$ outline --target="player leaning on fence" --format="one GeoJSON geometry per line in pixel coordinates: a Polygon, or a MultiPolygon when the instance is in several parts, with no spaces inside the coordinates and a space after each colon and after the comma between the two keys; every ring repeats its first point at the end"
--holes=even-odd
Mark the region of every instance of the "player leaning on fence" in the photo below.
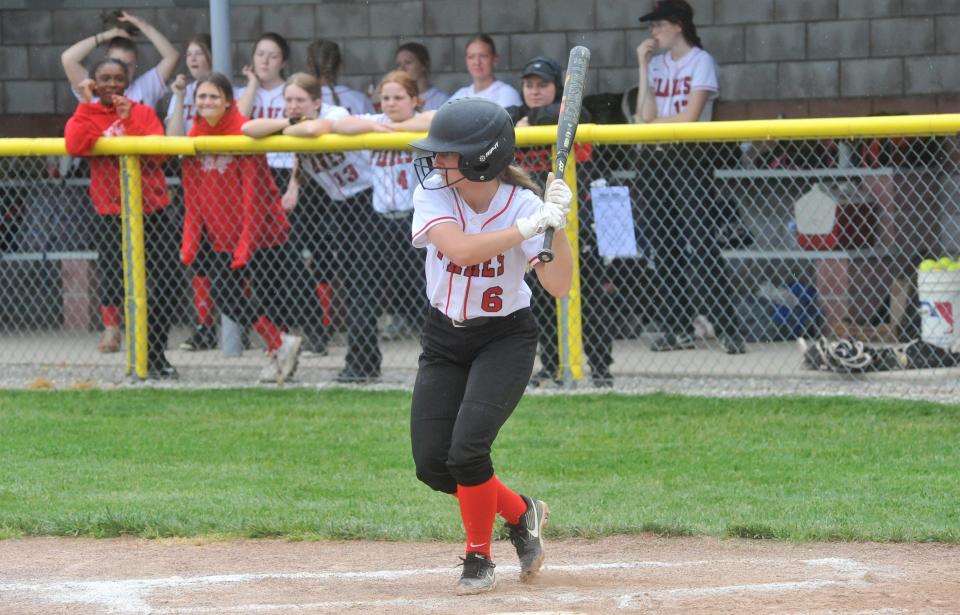
{"type": "MultiPolygon", "coordinates": [[[[170,320],[174,307],[171,299],[179,295],[176,289],[165,286],[176,278],[168,272],[176,258],[170,221],[164,210],[169,202],[160,157],[142,156],[142,197],[148,309],[148,375],[152,378],[176,378],[177,373],[165,356],[170,320]]],[[[128,68],[121,60],[107,58],[97,63],[93,70],[94,79],[83,80],[77,85],[81,101],[65,128],[66,149],[73,156],[88,156],[100,137],[163,135],[163,128],[153,109],[122,96],[128,85],[128,68]]],[[[90,161],[91,180],[90,193],[98,215],[95,239],[98,255],[99,298],[102,305],[121,306],[123,301],[123,276],[120,180],[118,159],[114,157],[93,157],[90,161]]]]}
{"type": "MultiPolygon", "coordinates": [[[[373,204],[376,226],[369,229],[369,233],[380,242],[380,249],[390,256],[393,266],[384,268],[380,279],[387,312],[392,315],[391,327],[393,336],[401,337],[408,332],[419,332],[427,307],[423,291],[424,283],[423,253],[410,244],[409,235],[413,214],[413,193],[417,184],[412,151],[394,150],[374,150],[366,153],[370,156],[370,168],[374,189],[373,204]]],[[[417,82],[403,70],[394,70],[385,76],[377,87],[383,112],[378,114],[349,115],[334,122],[332,131],[342,134],[358,134],[367,132],[428,131],[434,111],[421,113],[417,110],[421,104],[417,82]]]]}
{"type": "MultiPolygon", "coordinates": [[[[377,337],[377,321],[381,297],[378,287],[383,260],[386,256],[369,230],[376,227],[372,203],[373,189],[368,155],[358,151],[297,153],[289,184],[283,198],[287,210],[298,211],[300,222],[313,225],[323,236],[314,240],[321,251],[313,253],[313,260],[328,275],[336,277],[341,284],[334,290],[343,293],[348,332],[348,348],[344,368],[336,378],[341,383],[367,383],[380,378],[382,356],[377,337]]],[[[283,91],[286,117],[252,119],[243,126],[244,134],[257,138],[279,133],[289,136],[314,137],[330,132],[334,121],[349,115],[345,108],[322,103],[320,80],[306,73],[295,73],[287,81],[283,91]]]]}
{"type": "MultiPolygon", "coordinates": [[[[183,159],[183,186],[185,209],[181,250],[181,259],[185,265],[195,265],[197,270],[211,279],[213,298],[224,314],[245,328],[252,325],[265,341],[268,351],[268,362],[261,373],[259,381],[283,383],[292,376],[297,366],[302,338],[282,333],[276,323],[284,296],[280,273],[287,266],[283,259],[289,225],[272,175],[264,155],[207,154],[183,159]],[[252,282],[253,296],[246,295],[247,279],[252,282]]],[[[241,127],[247,120],[238,110],[229,80],[221,74],[213,73],[198,80],[195,95],[196,118],[188,137],[242,135],[241,127]]]]}
{"type": "MultiPolygon", "coordinates": [[[[732,293],[719,250],[711,184],[712,170],[708,143],[648,146],[642,153],[641,203],[650,204],[647,218],[650,229],[654,261],[653,294],[663,335],[650,346],[652,351],[668,351],[694,348],[693,325],[701,294],[708,317],[713,323],[723,350],[729,354],[745,353],[745,346],[733,308],[732,293]],[[690,271],[701,278],[702,290],[694,292],[690,271]]],[[[712,118],[713,101],[718,95],[717,69],[713,58],[702,48],[693,20],[693,10],[685,0],[659,0],[652,12],[641,17],[639,21],[649,23],[651,36],[638,46],[639,82],[634,121],[646,123],[708,121],[712,118]],[[658,48],[665,52],[653,55],[658,48]]]]}

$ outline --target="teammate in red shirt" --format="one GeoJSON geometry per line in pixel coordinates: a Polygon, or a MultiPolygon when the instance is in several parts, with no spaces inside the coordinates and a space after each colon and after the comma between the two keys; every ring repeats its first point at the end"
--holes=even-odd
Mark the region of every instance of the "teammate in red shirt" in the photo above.
{"type": "MultiPolygon", "coordinates": [[[[252,325],[267,344],[269,361],[261,373],[259,381],[283,383],[291,377],[296,369],[302,341],[300,337],[282,333],[275,323],[277,312],[285,294],[275,283],[288,265],[283,258],[289,224],[280,201],[280,195],[264,156],[210,154],[183,159],[183,185],[185,208],[181,256],[184,265],[194,265],[211,279],[213,297],[223,313],[245,328],[252,325]],[[247,276],[252,280],[253,298],[245,296],[244,287],[247,276]]],[[[238,112],[229,80],[221,74],[215,73],[198,80],[195,103],[198,115],[188,136],[240,135],[242,126],[248,120],[238,112]]]]}
{"type": "MultiPolygon", "coordinates": [[[[165,286],[172,281],[167,269],[175,259],[169,220],[164,210],[168,203],[166,184],[161,166],[162,158],[145,156],[141,158],[142,196],[148,302],[148,375],[152,378],[175,378],[178,374],[165,356],[170,320],[174,308],[169,299],[177,295],[174,289],[165,286]]],[[[93,69],[94,79],[87,79],[79,83],[80,103],[65,127],[66,150],[73,156],[88,156],[100,137],[163,135],[163,127],[152,108],[134,102],[122,95],[128,84],[128,69],[124,62],[110,57],[97,63],[93,69]]],[[[101,306],[120,306],[123,300],[123,282],[121,204],[119,162],[116,157],[92,157],[90,161],[91,179],[90,194],[99,217],[94,237],[98,253],[98,288],[101,306]]],[[[119,311],[112,326],[119,327],[119,311]]]]}

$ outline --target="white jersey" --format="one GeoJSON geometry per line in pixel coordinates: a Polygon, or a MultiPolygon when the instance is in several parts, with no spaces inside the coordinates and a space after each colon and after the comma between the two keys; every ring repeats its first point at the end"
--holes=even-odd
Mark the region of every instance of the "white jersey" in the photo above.
{"type": "MultiPolygon", "coordinates": [[[[369,153],[364,151],[332,152],[308,154],[301,153],[297,155],[300,167],[322,186],[330,198],[336,201],[343,201],[370,188],[372,184],[369,153]]],[[[323,104],[321,108],[319,118],[333,122],[349,115],[345,108],[323,104]]]]}
{"type": "Polygon", "coordinates": [[[449,94],[432,86],[430,89],[420,94],[420,97],[423,102],[422,109],[424,111],[436,110],[451,98],[449,94]]]}
{"type": "MultiPolygon", "coordinates": [[[[198,83],[194,81],[186,85],[183,103],[184,125],[184,135],[188,135],[193,126],[195,113],[195,91],[198,83]]],[[[169,102],[166,118],[168,120],[173,116],[176,100],[175,94],[169,102]]]]}
{"type": "MultiPolygon", "coordinates": [[[[285,105],[283,95],[284,83],[276,87],[268,90],[261,87],[257,89],[252,108],[248,119],[275,118],[285,118],[285,105]]],[[[269,151],[266,155],[270,167],[289,169],[293,167],[294,157],[292,153],[284,152],[274,153],[269,151]]],[[[234,98],[238,101],[246,90],[246,86],[234,88],[234,98]]]]}
{"type": "MultiPolygon", "coordinates": [[[[538,254],[543,242],[543,235],[537,235],[484,263],[466,267],[455,265],[429,241],[428,231],[439,224],[456,224],[467,234],[504,230],[514,225],[517,219],[534,215],[542,205],[540,198],[525,188],[501,183],[486,212],[477,214],[462,200],[455,188],[427,190],[418,185],[414,193],[414,214],[412,226],[412,242],[415,247],[427,249],[425,266],[427,296],[430,304],[452,319],[461,320],[484,316],[503,317],[530,305],[531,291],[523,279],[528,267],[539,263],[538,254]]],[[[427,179],[428,184],[440,185],[444,178],[435,175],[427,179]]]]}
{"type": "Polygon", "coordinates": [[[494,101],[505,108],[513,106],[522,106],[522,100],[516,89],[500,80],[496,80],[488,87],[478,92],[473,84],[459,89],[449,99],[453,100],[466,97],[479,97],[494,101]]]}
{"type": "Polygon", "coordinates": [[[710,121],[712,117],[713,104],[719,93],[719,89],[716,64],[712,56],[701,48],[695,47],[676,62],[668,52],[657,55],[651,59],[648,74],[648,81],[656,100],[657,110],[657,117],[668,117],[679,114],[688,103],[691,92],[701,90],[709,91],[709,97],[699,117],[699,121],[710,121]]]}
{"type": "MultiPolygon", "coordinates": [[[[370,166],[374,191],[373,203],[375,211],[382,214],[413,211],[413,192],[418,183],[413,163],[416,155],[411,151],[383,150],[370,151],[370,166]]],[[[384,113],[357,116],[363,119],[384,124],[392,122],[384,113]]]]}
{"type": "Polygon", "coordinates": [[[360,92],[343,85],[337,85],[333,91],[329,86],[322,86],[322,104],[346,108],[349,114],[353,115],[370,114],[374,113],[374,109],[372,104],[367,96],[360,92]],[[333,92],[335,91],[339,99],[339,102],[334,101],[333,92]]]}
{"type": "MultiPolygon", "coordinates": [[[[167,87],[160,74],[159,65],[144,73],[135,79],[131,85],[125,90],[124,96],[136,102],[153,108],[164,95],[170,91],[167,87]]],[[[71,86],[72,91],[77,100],[81,100],[81,96],[77,90],[71,86]]],[[[95,97],[92,101],[96,102],[100,99],[95,97]]]]}

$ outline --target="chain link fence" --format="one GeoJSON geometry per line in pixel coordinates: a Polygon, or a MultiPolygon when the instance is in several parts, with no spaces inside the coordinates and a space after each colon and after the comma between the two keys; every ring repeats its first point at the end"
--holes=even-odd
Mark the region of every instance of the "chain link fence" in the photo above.
{"type": "MultiPolygon", "coordinates": [[[[641,127],[603,127],[612,131],[576,146],[577,205],[578,285],[567,314],[530,278],[540,330],[540,352],[531,386],[562,389],[565,373],[575,386],[639,390],[684,387],[697,381],[702,391],[730,390],[832,390],[838,380],[881,393],[905,386],[955,393],[957,349],[954,319],[960,296],[960,173],[955,128],[897,133],[883,118],[862,119],[882,128],[849,134],[825,127],[816,138],[725,134],[722,140],[633,138],[641,127]]],[[[364,183],[371,162],[413,163],[400,142],[375,153],[325,150],[328,138],[298,147],[296,172],[260,153],[212,151],[194,156],[141,157],[145,293],[137,303],[135,279],[124,276],[124,252],[132,265],[136,241],[124,242],[117,187],[89,183],[91,160],[56,156],[17,156],[14,143],[0,163],[0,384],[17,387],[49,379],[55,385],[129,382],[132,374],[170,381],[164,355],[183,384],[329,383],[338,381],[409,386],[416,371],[420,324],[428,307],[423,289],[423,257],[409,242],[414,173],[364,183]],[[149,316],[140,333],[148,371],[137,371],[129,310],[145,309],[149,316]]],[[[516,161],[541,182],[552,162],[546,133],[532,128],[516,161]]]]}

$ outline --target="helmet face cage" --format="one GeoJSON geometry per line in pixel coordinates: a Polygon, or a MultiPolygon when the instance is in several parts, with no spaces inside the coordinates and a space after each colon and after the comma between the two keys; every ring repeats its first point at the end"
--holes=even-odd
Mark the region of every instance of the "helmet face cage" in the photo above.
{"type": "Polygon", "coordinates": [[[426,190],[436,190],[449,187],[467,178],[467,173],[469,169],[463,165],[463,157],[461,156],[456,170],[460,171],[463,177],[453,182],[442,183],[434,186],[427,186],[425,182],[434,172],[441,173],[453,167],[440,168],[434,167],[434,159],[436,154],[431,152],[420,152],[425,154],[414,159],[414,168],[420,185],[426,190]]]}
{"type": "Polygon", "coordinates": [[[447,103],[437,112],[427,137],[411,144],[427,154],[417,158],[414,163],[418,179],[424,189],[437,189],[447,187],[457,182],[430,187],[425,185],[426,179],[437,169],[434,164],[435,155],[441,153],[455,153],[459,155],[459,162],[456,168],[466,180],[477,182],[493,181],[513,161],[515,140],[513,123],[504,109],[492,101],[476,98],[463,98],[447,103]]]}

